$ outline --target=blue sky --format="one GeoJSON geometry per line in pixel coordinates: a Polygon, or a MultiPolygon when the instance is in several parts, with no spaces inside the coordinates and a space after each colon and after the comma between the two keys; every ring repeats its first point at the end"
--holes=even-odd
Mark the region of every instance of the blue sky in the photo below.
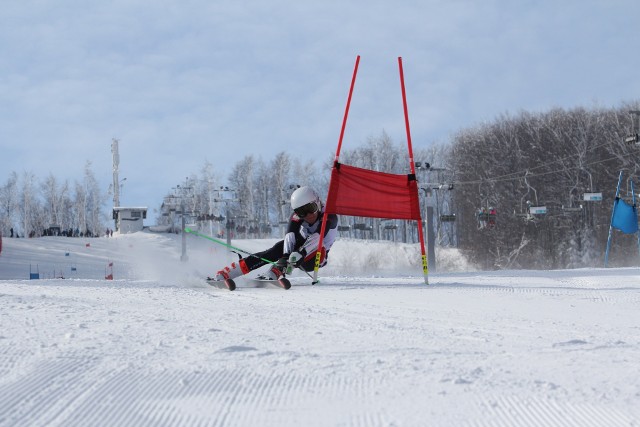
{"type": "Polygon", "coordinates": [[[618,107],[622,102],[637,100],[640,92],[640,2],[634,1],[376,1],[321,1],[122,0],[89,2],[79,0],[3,2],[0,20],[0,184],[4,184],[10,171],[32,171],[41,179],[52,173],[62,179],[81,180],[85,162],[89,159],[106,192],[111,180],[111,138],[120,139],[120,177],[126,177],[121,204],[158,207],[167,191],[210,161],[223,181],[236,161],[250,154],[269,160],[283,150],[300,159],[323,161],[334,154],[356,55],[362,55],[343,148],[354,148],[384,130],[397,142],[405,142],[397,58],[402,55],[414,147],[426,147],[435,142],[444,142],[459,129],[495,119],[499,114],[585,106],[618,107]]]}

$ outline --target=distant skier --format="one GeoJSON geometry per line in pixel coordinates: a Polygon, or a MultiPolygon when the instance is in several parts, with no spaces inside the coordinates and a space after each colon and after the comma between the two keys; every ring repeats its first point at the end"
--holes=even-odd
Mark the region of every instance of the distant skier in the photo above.
{"type": "Polygon", "coordinates": [[[304,186],[295,190],[291,196],[291,206],[294,212],[290,219],[284,239],[265,251],[259,252],[241,259],[217,272],[215,280],[222,281],[235,278],[268,264],[264,260],[276,262],[266,273],[263,277],[268,280],[275,280],[281,277],[284,271],[289,267],[299,267],[306,271],[313,271],[315,264],[315,259],[318,248],[322,221],[327,221],[321,252],[320,268],[326,265],[329,251],[337,236],[338,217],[334,214],[325,215],[322,204],[318,195],[312,188],[304,186]]]}

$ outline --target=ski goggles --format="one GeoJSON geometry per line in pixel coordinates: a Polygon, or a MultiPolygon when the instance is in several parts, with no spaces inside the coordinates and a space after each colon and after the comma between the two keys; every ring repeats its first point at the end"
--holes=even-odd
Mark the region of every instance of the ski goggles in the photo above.
{"type": "Polygon", "coordinates": [[[315,202],[311,202],[309,203],[294,209],[294,211],[298,216],[298,217],[302,218],[309,214],[311,214],[317,212],[318,210],[317,206],[315,202]]]}

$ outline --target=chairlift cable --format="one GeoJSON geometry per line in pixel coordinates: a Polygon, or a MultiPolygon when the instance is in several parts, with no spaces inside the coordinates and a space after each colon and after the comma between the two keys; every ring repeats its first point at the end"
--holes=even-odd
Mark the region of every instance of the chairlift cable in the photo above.
{"type": "Polygon", "coordinates": [[[457,186],[464,185],[475,185],[490,182],[496,183],[497,182],[503,182],[522,179],[526,176],[527,178],[536,177],[563,172],[574,169],[582,168],[586,166],[591,166],[597,164],[602,163],[616,159],[618,159],[618,155],[613,157],[584,164],[580,166],[567,167],[562,169],[542,172],[534,174],[527,174],[531,169],[511,173],[493,178],[489,178],[470,181],[455,181],[451,183],[457,186]],[[518,176],[512,176],[516,174],[521,174],[518,176]]]}

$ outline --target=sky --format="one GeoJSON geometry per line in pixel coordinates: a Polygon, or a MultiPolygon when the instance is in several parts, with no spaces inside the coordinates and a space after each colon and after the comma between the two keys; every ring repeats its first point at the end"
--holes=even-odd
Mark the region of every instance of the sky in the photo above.
{"type": "Polygon", "coordinates": [[[51,173],[63,180],[81,180],[88,160],[106,194],[112,179],[111,139],[119,139],[120,157],[121,205],[158,208],[164,195],[209,161],[222,184],[236,163],[249,154],[268,162],[283,151],[300,160],[326,161],[335,153],[356,55],[362,56],[342,148],[354,148],[385,131],[396,143],[406,143],[397,58],[402,56],[413,146],[419,148],[446,142],[458,130],[492,120],[503,114],[583,106],[615,107],[637,99],[640,92],[638,42],[640,34],[640,4],[636,1],[431,1],[323,1],[117,0],[100,2],[27,0],[19,2],[3,2],[0,19],[0,185],[5,183],[10,172],[32,172],[42,180],[51,173]]]}

